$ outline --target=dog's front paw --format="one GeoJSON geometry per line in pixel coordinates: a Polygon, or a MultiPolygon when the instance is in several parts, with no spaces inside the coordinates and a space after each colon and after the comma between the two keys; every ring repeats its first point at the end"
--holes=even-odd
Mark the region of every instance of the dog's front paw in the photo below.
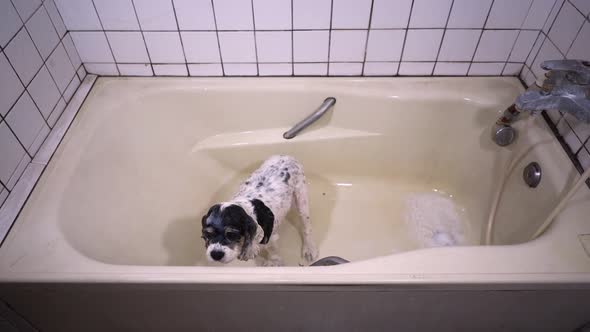
{"type": "Polygon", "coordinates": [[[309,242],[304,244],[302,248],[302,252],[301,256],[307,263],[311,263],[315,261],[318,257],[318,251],[314,243],[313,242],[309,242]]]}

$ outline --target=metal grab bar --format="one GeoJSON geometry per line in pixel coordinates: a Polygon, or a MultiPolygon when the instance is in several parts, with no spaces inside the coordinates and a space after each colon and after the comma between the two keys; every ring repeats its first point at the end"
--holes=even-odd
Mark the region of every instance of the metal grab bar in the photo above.
{"type": "Polygon", "coordinates": [[[327,97],[324,101],[319,107],[319,108],[305,118],[294,126],[289,130],[282,135],[286,139],[290,139],[295,137],[299,133],[310,125],[316,121],[321,117],[336,103],[336,99],[333,97],[327,97]]]}

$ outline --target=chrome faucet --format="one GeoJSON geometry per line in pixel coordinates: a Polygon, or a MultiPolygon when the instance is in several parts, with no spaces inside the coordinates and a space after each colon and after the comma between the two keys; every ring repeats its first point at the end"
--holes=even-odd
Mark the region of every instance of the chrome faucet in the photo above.
{"type": "Polygon", "coordinates": [[[579,120],[590,124],[590,62],[579,60],[554,60],[542,62],[541,68],[548,70],[541,87],[535,85],[517,97],[515,103],[506,109],[494,125],[492,132],[492,138],[497,145],[504,146],[511,144],[516,137],[516,131],[511,125],[517,120],[521,112],[529,112],[533,115],[544,110],[557,110],[568,113],[579,120]]]}

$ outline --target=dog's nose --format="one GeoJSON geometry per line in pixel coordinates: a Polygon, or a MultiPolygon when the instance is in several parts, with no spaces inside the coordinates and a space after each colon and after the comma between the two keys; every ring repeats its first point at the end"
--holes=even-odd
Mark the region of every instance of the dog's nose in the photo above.
{"type": "Polygon", "coordinates": [[[212,251],[211,254],[210,254],[213,259],[217,261],[221,260],[224,256],[224,252],[222,251],[212,251]]]}

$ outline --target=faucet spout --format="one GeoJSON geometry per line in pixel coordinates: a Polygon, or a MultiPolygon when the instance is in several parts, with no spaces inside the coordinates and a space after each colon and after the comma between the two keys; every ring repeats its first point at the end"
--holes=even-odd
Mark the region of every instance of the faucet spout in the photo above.
{"type": "Polygon", "coordinates": [[[590,62],[579,60],[554,60],[542,62],[541,67],[548,71],[541,87],[533,86],[517,97],[515,103],[505,110],[502,115],[495,123],[492,130],[492,138],[498,145],[503,146],[511,144],[516,137],[516,131],[511,125],[518,117],[521,112],[529,112],[533,115],[544,110],[557,110],[570,114],[580,121],[590,124],[590,62]]]}
{"type": "Polygon", "coordinates": [[[516,100],[515,104],[517,109],[530,111],[534,114],[544,110],[558,110],[564,112],[569,113],[580,121],[587,123],[590,123],[590,99],[581,91],[571,91],[574,89],[555,89],[550,93],[546,93],[542,91],[528,91],[520,95],[516,100]]]}

